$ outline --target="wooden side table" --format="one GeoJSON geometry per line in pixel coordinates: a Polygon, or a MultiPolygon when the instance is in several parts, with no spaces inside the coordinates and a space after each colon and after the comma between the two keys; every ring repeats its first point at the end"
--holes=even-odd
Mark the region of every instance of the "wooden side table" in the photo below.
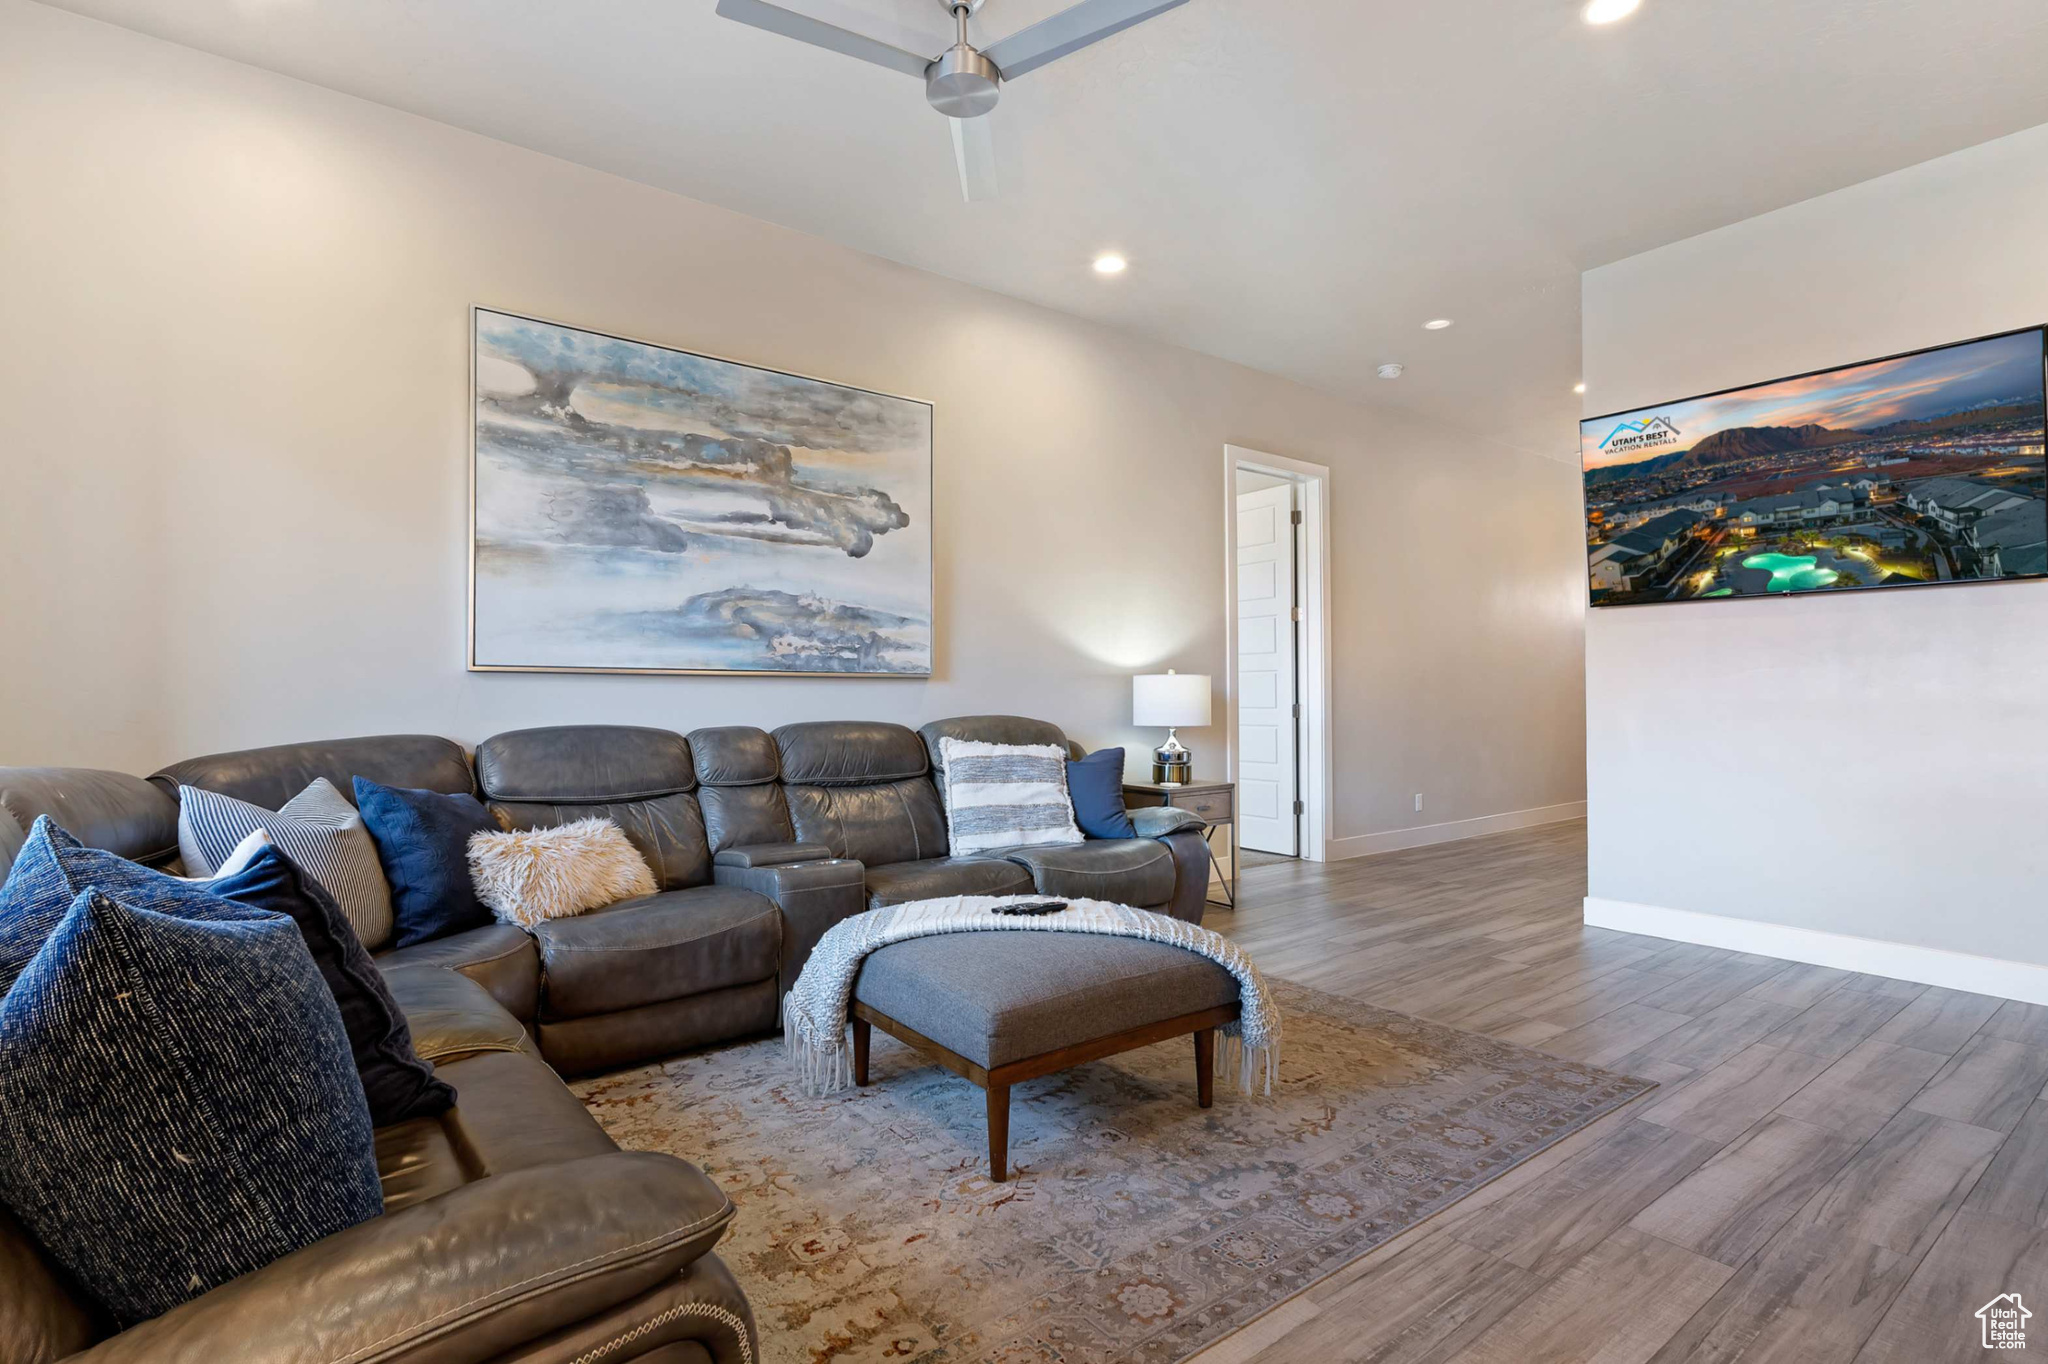
{"type": "Polygon", "coordinates": [[[1209,846],[1210,861],[1222,883],[1225,899],[1220,902],[1209,900],[1205,885],[1205,903],[1221,903],[1234,910],[1239,866],[1239,852],[1234,812],[1234,784],[1227,781],[1194,781],[1177,786],[1126,781],[1122,787],[1127,808],[1168,807],[1185,809],[1197,815],[1205,822],[1204,839],[1209,846]],[[1210,837],[1216,829],[1228,827],[1230,866],[1228,876],[1224,875],[1210,837]]]}

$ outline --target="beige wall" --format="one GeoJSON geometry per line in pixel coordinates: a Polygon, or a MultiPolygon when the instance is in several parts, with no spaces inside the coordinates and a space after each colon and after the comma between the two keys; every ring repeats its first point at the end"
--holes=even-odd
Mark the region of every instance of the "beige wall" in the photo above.
{"type": "MultiPolygon", "coordinates": [[[[18,0],[0,0],[0,254],[10,273],[0,337],[0,447],[9,466],[0,529],[9,576],[0,689],[0,763],[69,763],[142,770],[197,751],[351,733],[419,729],[473,741],[507,727],[600,719],[666,726],[1015,711],[1052,717],[1088,744],[1158,742],[1128,726],[1129,673],[1170,666],[1222,675],[1223,444],[1234,442],[1334,467],[1339,836],[1418,824],[1408,793],[1428,789],[1430,823],[1552,805],[1583,793],[1576,475],[1567,467],[1337,401],[1275,378],[1119,334],[627,181],[18,0]],[[475,302],[931,399],[936,403],[938,675],[930,681],[474,675],[464,671],[467,309],[475,302]]],[[[1213,771],[1222,759],[1222,724],[1184,736],[1213,771]]]]}
{"type": "MultiPolygon", "coordinates": [[[[2048,583],[2032,582],[1594,611],[1588,624],[1590,885],[1596,899],[2048,966],[2048,925],[2040,911],[2048,864],[2048,583]]],[[[1584,281],[1584,340],[1590,411],[1611,411],[2047,322],[2048,126],[1983,145],[1588,273],[1584,281]]],[[[2008,994],[2048,988],[1966,967],[1964,987],[2008,994]]],[[[1870,969],[1926,971],[1929,958],[1878,957],[1870,969]]],[[[1812,949],[1776,936],[1737,938],[1780,953],[1812,949]]]]}

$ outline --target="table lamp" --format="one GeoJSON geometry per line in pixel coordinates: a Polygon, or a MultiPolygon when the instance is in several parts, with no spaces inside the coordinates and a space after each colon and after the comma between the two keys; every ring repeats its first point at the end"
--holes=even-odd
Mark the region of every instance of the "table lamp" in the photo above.
{"type": "Polygon", "coordinates": [[[1211,678],[1207,675],[1183,675],[1171,670],[1164,674],[1135,675],[1134,680],[1133,723],[1140,726],[1163,726],[1169,729],[1168,741],[1154,752],[1153,782],[1170,786],[1186,785],[1191,779],[1191,753],[1178,740],[1174,731],[1179,725],[1204,726],[1210,724],[1211,678]]]}

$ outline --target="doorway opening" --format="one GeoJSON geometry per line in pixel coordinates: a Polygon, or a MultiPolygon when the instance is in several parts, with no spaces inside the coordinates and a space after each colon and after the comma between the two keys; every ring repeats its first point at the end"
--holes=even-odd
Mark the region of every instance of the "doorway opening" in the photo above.
{"type": "Polygon", "coordinates": [[[1330,602],[1328,551],[1329,475],[1327,467],[1226,445],[1226,589],[1229,770],[1236,787],[1235,842],[1249,864],[1276,857],[1326,861],[1330,833],[1329,624],[1330,602]]]}

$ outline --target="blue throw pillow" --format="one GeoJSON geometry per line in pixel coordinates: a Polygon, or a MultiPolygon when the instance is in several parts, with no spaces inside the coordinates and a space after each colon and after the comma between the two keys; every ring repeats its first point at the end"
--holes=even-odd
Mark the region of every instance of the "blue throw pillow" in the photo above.
{"type": "Polygon", "coordinates": [[[285,914],[295,921],[323,980],[338,1007],[373,1123],[377,1126],[441,1114],[453,1106],[455,1093],[414,1050],[407,1020],[331,891],[274,845],[266,845],[241,870],[205,883],[214,896],[239,904],[285,914]]]}
{"type": "Polygon", "coordinates": [[[181,917],[208,919],[238,904],[286,914],[295,922],[341,1014],[376,1125],[445,1112],[455,1095],[413,1051],[408,1023],[330,891],[271,844],[245,859],[240,869],[204,882],[168,876],[104,850],[88,847],[46,817],[38,818],[0,893],[0,992],[6,991],[85,888],[94,888],[128,905],[181,917]]]}
{"type": "Polygon", "coordinates": [[[1067,763],[1068,787],[1078,825],[1085,837],[1099,839],[1131,839],[1136,833],[1123,799],[1124,749],[1113,748],[1098,751],[1067,763]]]}
{"type": "Polygon", "coordinates": [[[401,948],[494,922],[492,913],[476,896],[467,863],[467,841],[476,832],[499,832],[499,827],[486,808],[471,795],[387,787],[356,776],[353,786],[357,804],[375,844],[392,895],[395,947],[401,948]]]}
{"type": "Polygon", "coordinates": [[[80,892],[91,887],[132,907],[187,917],[207,918],[221,911],[222,901],[207,889],[209,883],[184,880],[155,871],[110,852],[85,846],[46,816],[38,816],[0,892],[0,993],[5,993],[68,911],[80,892]]]}
{"type": "Polygon", "coordinates": [[[296,926],[285,916],[223,903],[210,918],[177,917],[126,905],[90,889],[77,896],[0,1005],[0,1198],[49,1255],[124,1328],[382,1212],[370,1119],[339,1015],[296,926]]]}

